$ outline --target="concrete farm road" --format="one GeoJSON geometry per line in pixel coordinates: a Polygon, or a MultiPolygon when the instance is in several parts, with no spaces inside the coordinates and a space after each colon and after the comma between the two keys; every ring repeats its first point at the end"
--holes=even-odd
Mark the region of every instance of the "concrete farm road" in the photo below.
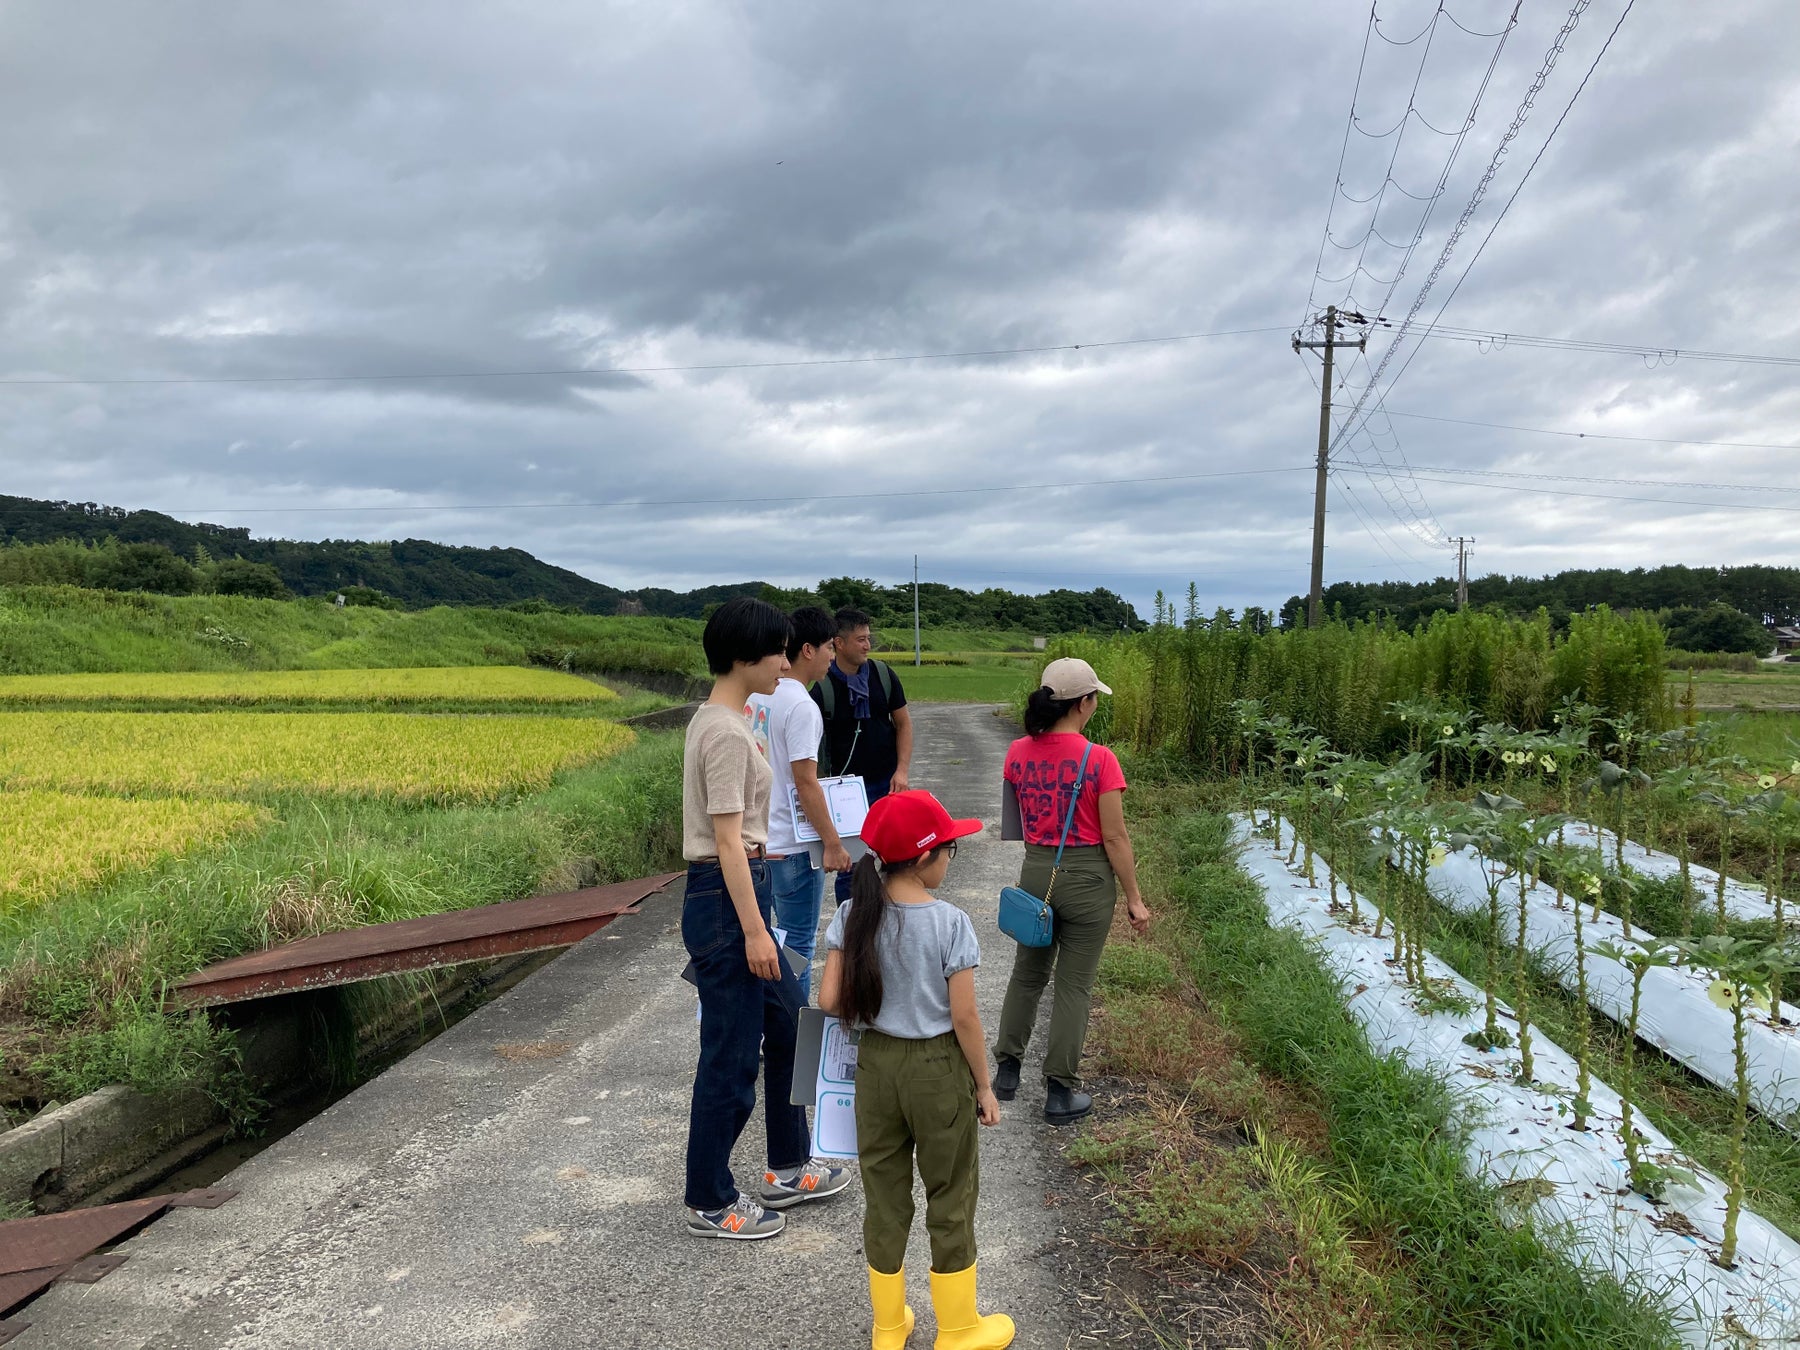
{"type": "MultiPolygon", "coordinates": [[[[835,1350],[867,1344],[869,1316],[860,1238],[860,1188],[790,1212],[784,1236],[752,1245],[689,1238],[680,1204],[688,1099],[697,1049],[694,991],[677,977],[684,962],[676,900],[665,898],[594,936],[254,1158],[220,1183],[241,1193],[219,1210],[177,1209],[121,1248],[128,1262],[96,1285],[59,1284],[17,1316],[33,1325],[14,1344],[21,1350],[281,1350],[290,1347],[530,1347],[534,1350],[712,1350],[729,1345],[835,1350]]],[[[998,1128],[983,1132],[980,1232],[983,1306],[1015,1316],[1021,1350],[1062,1350],[1072,1330],[1046,1251],[1058,1235],[1035,1064],[1027,1064],[1025,1088],[998,1128]]],[[[976,989],[991,1038],[1011,963],[1011,946],[994,927],[998,889],[1016,877],[1018,846],[998,842],[998,772],[1013,726],[979,705],[915,705],[919,749],[912,780],[936,792],[955,815],[979,815],[989,827],[959,852],[945,894],[972,914],[985,951],[976,989]]],[[[908,1260],[910,1299],[921,1318],[912,1344],[929,1346],[932,1333],[922,1195],[908,1260]]],[[[760,1110],[734,1159],[742,1183],[762,1168],[760,1110]]]]}

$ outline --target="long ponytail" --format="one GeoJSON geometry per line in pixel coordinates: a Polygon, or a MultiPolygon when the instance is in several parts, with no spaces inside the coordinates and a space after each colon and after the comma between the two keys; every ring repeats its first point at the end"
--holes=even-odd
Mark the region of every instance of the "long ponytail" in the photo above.
{"type": "Polygon", "coordinates": [[[1039,736],[1046,734],[1064,717],[1082,703],[1083,698],[1065,699],[1059,698],[1047,687],[1039,687],[1029,695],[1024,712],[1023,721],[1028,735],[1039,736]]]}
{"type": "Polygon", "coordinates": [[[848,1026],[870,1026],[879,1015],[885,995],[876,942],[889,901],[873,853],[866,853],[854,866],[851,882],[851,906],[846,923],[843,947],[844,976],[839,993],[837,1015],[848,1026]]]}

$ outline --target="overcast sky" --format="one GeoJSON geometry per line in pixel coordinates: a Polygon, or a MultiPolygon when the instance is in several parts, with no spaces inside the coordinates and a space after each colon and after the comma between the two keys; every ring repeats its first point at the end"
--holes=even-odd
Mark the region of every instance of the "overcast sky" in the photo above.
{"type": "MultiPolygon", "coordinates": [[[[1365,60],[1368,8],[1337,3],[11,4],[0,11],[0,493],[147,507],[263,534],[510,544],[619,587],[852,574],[1034,589],[1106,585],[1143,605],[1196,580],[1207,604],[1277,604],[1307,582],[1318,359],[1289,346],[1359,261],[1352,302],[1406,316],[1568,9],[1560,0],[1525,0],[1405,274],[1392,280],[1499,42],[1513,0],[1385,0],[1365,60]],[[785,363],[1084,344],[1082,351],[1012,356],[566,377],[426,378],[447,373],[785,363]],[[282,382],[87,384],[20,381],[281,377],[282,382]],[[1086,345],[1202,332],[1268,331],[1125,346],[1086,345]]],[[[1800,371],[1794,367],[1429,341],[1388,395],[1374,440],[1352,438],[1329,503],[1327,579],[1427,578],[1454,567],[1432,532],[1475,537],[1473,570],[1800,561],[1800,475],[1792,451],[1547,436],[1428,420],[1772,445],[1800,445],[1800,371]],[[1761,485],[1761,491],[1473,476],[1458,471],[1761,485]],[[1371,476],[1351,459],[1416,469],[1413,481],[1371,476]]],[[[1444,324],[1742,354],[1800,354],[1800,35],[1791,0],[1640,0],[1452,304],[1444,324]]],[[[1454,285],[1618,20],[1626,0],[1593,0],[1420,317],[1429,319],[1454,285]]],[[[1349,405],[1391,337],[1340,368],[1349,405]]]]}

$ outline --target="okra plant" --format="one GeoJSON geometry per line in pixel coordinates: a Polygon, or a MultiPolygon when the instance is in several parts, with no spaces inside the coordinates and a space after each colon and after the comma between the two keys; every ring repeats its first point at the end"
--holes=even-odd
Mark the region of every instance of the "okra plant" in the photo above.
{"type": "Polygon", "coordinates": [[[1621,1133],[1631,1188],[1654,1199],[1660,1198],[1660,1187],[1656,1184],[1657,1174],[1647,1172],[1641,1149],[1642,1138],[1633,1121],[1636,1082],[1635,1075],[1636,1044],[1642,1007],[1642,991],[1645,977],[1652,968],[1673,966],[1678,953],[1676,949],[1653,938],[1639,939],[1627,948],[1613,943],[1594,944],[1593,953],[1625,964],[1632,976],[1632,992],[1623,1051],[1623,1060],[1617,1088],[1621,1103],[1622,1122],[1621,1133]]]}

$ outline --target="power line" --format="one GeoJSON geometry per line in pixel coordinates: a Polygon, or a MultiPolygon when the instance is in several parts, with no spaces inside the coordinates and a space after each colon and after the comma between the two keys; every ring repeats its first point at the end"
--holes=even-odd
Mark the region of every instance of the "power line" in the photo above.
{"type": "Polygon", "coordinates": [[[1564,482],[1575,482],[1730,491],[1789,493],[1800,493],[1800,486],[1794,486],[1682,480],[1632,478],[1624,477],[1557,474],[1514,470],[1499,470],[1441,466],[1416,466],[1427,472],[1486,477],[1495,477],[1564,482]]]}
{"type": "MultiPolygon", "coordinates": [[[[1374,379],[1358,401],[1359,410],[1406,337],[1406,329],[1424,303],[1426,296],[1498,169],[1500,159],[1510,141],[1520,129],[1535,97],[1540,93],[1568,39],[1591,0],[1577,0],[1547,55],[1538,78],[1532,84],[1513,121],[1496,150],[1494,160],[1446,245],[1438,264],[1433,269],[1401,328],[1383,355],[1374,379]]],[[[1434,315],[1431,326],[1435,326],[1464,283],[1583,92],[1635,4],[1635,0],[1626,0],[1625,7],[1569,100],[1450,291],[1434,315]]],[[[1378,404],[1385,401],[1424,345],[1416,344],[1378,398],[1378,404]]]]}
{"type": "Polygon", "coordinates": [[[1686,445],[1706,447],[1800,451],[1800,444],[1757,443],[1668,437],[1635,436],[1620,434],[1544,428],[1429,415],[1388,409],[1384,404],[1381,409],[1385,416],[1483,428],[1504,430],[1577,439],[1588,439],[1657,444],[1686,445]]]}
{"type": "Polygon", "coordinates": [[[777,369],[1063,353],[1093,349],[1182,342],[1230,336],[1290,331],[1285,324],[1251,328],[1032,347],[849,357],[637,367],[453,371],[401,373],[349,373],[306,375],[256,375],[234,376],[0,378],[0,386],[136,386],[283,383],[392,382],[423,380],[489,379],[528,377],[575,377],[777,369]]]}
{"type": "Polygon", "coordinates": [[[369,513],[403,514],[422,511],[473,511],[559,509],[616,509],[670,506],[743,505],[953,496],[1027,491],[1040,492],[1054,489],[1164,483],[1288,473],[1314,467],[1310,465],[1292,465],[1283,467],[1147,477],[912,490],[803,495],[749,496],[571,502],[499,503],[486,502],[458,505],[393,503],[388,505],[259,507],[219,506],[199,508],[165,508],[165,514],[189,516],[209,514],[369,513]]]}
{"type": "Polygon", "coordinates": [[[1462,236],[1498,174],[1506,152],[1522,130],[1538,95],[1542,92],[1575,29],[1592,0],[1576,0],[1489,160],[1486,168],[1394,336],[1377,365],[1368,385],[1362,390],[1339,438],[1340,444],[1359,423],[1363,408],[1385,374],[1388,366],[1405,341],[1416,317],[1448,264],[1462,236]]]}
{"type": "MultiPolygon", "coordinates": [[[[1017,356],[1176,343],[1234,336],[1293,331],[1286,325],[1267,325],[1240,329],[1082,342],[1048,346],[776,361],[608,368],[581,367],[528,369],[269,375],[136,377],[0,377],[0,387],[219,385],[385,382],[556,377],[563,378],[780,369],[1017,356]]],[[[1513,346],[1635,355],[1662,365],[1684,359],[1800,367],[1800,356],[1730,352],[1612,342],[1432,325],[1414,328],[1411,337],[1471,342],[1498,350],[1513,346]]],[[[1388,320],[1372,319],[1365,322],[1388,325],[1388,320]]]]}
{"type": "Polygon", "coordinates": [[[1427,477],[1423,480],[1473,488],[1562,497],[1575,497],[1618,501],[1628,503],[1673,505],[1705,510],[1768,511],[1783,513],[1800,513],[1800,506],[1727,502],[1703,502],[1690,500],[1581,491],[1567,488],[1535,488],[1512,484],[1492,482],[1474,482],[1448,477],[1427,477]]]}

